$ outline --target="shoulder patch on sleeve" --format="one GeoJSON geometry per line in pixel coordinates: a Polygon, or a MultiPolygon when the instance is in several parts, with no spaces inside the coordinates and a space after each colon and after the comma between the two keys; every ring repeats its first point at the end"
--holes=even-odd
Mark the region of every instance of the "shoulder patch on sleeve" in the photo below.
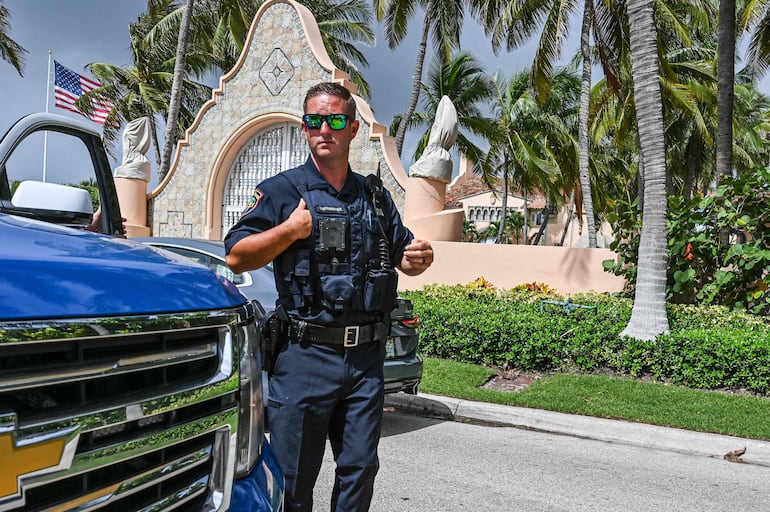
{"type": "Polygon", "coordinates": [[[259,204],[261,200],[264,195],[262,191],[258,188],[255,188],[254,192],[249,201],[245,210],[241,213],[241,217],[253,211],[259,204]]]}

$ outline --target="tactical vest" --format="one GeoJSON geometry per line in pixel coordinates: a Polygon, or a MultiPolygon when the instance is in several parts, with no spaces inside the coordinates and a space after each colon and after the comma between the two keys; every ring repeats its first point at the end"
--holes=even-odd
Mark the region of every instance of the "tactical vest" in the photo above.
{"type": "Polygon", "coordinates": [[[373,321],[383,321],[395,305],[397,289],[397,276],[390,264],[384,229],[385,220],[378,216],[371,199],[362,193],[350,204],[344,203],[322,189],[309,189],[301,167],[282,173],[299,191],[313,217],[313,232],[308,239],[297,241],[287,255],[294,254],[294,261],[284,261],[281,278],[288,282],[295,308],[304,316],[322,317],[324,323],[334,323],[334,317],[369,318],[373,321]]]}

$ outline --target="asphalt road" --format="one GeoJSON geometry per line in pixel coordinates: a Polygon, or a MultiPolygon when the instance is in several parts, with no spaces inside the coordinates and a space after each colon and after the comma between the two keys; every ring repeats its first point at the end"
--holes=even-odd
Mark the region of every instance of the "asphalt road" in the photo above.
{"type": "MultiPolygon", "coordinates": [[[[770,467],[759,464],[739,463],[701,454],[528,430],[521,428],[430,418],[389,410],[385,414],[379,452],[381,464],[371,511],[375,512],[522,511],[670,511],[693,512],[716,511],[767,512],[770,508],[770,467]]],[[[316,487],[314,511],[327,511],[333,476],[332,451],[328,447],[324,465],[316,487]]]]}

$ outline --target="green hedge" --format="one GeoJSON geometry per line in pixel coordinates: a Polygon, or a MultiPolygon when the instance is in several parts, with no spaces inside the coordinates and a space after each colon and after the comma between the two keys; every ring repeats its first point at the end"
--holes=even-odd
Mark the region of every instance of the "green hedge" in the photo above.
{"type": "Polygon", "coordinates": [[[732,312],[722,307],[703,307],[688,305],[668,305],[671,333],[651,342],[621,338],[620,333],[630,318],[632,303],[629,299],[602,294],[579,294],[567,299],[562,296],[519,289],[505,291],[459,286],[428,286],[421,290],[402,294],[413,300],[415,311],[420,318],[420,349],[423,354],[462,362],[537,371],[609,372],[637,377],[645,376],[694,388],[744,390],[765,395],[770,394],[770,323],[767,318],[732,312]]]}

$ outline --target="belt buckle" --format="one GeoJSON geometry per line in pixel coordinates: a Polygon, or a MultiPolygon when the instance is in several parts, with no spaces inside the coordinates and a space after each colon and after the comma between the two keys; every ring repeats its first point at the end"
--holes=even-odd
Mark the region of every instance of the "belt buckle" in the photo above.
{"type": "Polygon", "coordinates": [[[344,332],[343,346],[347,348],[352,347],[358,346],[359,340],[359,330],[360,326],[357,325],[353,326],[346,326],[344,332]]]}

